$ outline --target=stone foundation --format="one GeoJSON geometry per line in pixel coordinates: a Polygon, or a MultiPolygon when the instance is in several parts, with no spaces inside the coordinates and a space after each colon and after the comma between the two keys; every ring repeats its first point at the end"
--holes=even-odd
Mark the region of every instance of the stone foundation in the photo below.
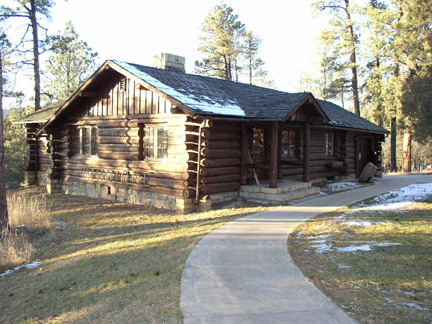
{"type": "Polygon", "coordinates": [[[191,198],[187,199],[174,197],[169,195],[146,191],[144,186],[143,190],[138,187],[136,188],[130,188],[120,185],[122,184],[102,183],[92,183],[76,181],[61,184],[61,191],[66,194],[87,196],[94,198],[100,198],[115,201],[125,202],[163,209],[176,210],[180,212],[186,212],[191,211],[194,207],[194,200],[191,198]]]}

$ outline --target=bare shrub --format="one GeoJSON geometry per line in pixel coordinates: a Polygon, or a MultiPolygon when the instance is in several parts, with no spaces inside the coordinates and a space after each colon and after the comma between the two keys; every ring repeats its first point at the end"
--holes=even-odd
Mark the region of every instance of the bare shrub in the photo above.
{"type": "Polygon", "coordinates": [[[8,199],[9,225],[12,227],[23,226],[38,230],[47,230],[52,226],[51,213],[51,204],[46,199],[45,195],[34,196],[20,195],[13,195],[8,199]]]}
{"type": "Polygon", "coordinates": [[[24,233],[10,232],[5,230],[2,235],[0,239],[0,268],[9,269],[22,264],[27,263],[32,259],[34,249],[24,233]]]}
{"type": "Polygon", "coordinates": [[[32,247],[31,240],[39,236],[49,230],[52,226],[51,213],[51,205],[46,199],[45,195],[32,196],[24,195],[11,195],[8,199],[9,225],[9,230],[5,229],[0,236],[0,267],[6,269],[30,262],[33,255],[34,248],[32,247]]]}

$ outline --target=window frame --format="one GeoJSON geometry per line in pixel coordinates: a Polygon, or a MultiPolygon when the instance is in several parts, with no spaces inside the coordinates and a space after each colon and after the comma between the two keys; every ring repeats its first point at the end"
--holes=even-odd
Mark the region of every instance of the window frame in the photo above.
{"type": "Polygon", "coordinates": [[[72,144],[73,156],[79,156],[94,157],[98,155],[98,144],[99,140],[98,129],[95,125],[84,125],[82,126],[75,126],[73,129],[73,139],[72,144]]]}
{"type": "Polygon", "coordinates": [[[168,149],[169,145],[168,126],[167,124],[152,124],[148,125],[140,124],[139,129],[140,129],[139,134],[139,146],[140,144],[138,160],[164,160],[168,159],[168,149]]]}

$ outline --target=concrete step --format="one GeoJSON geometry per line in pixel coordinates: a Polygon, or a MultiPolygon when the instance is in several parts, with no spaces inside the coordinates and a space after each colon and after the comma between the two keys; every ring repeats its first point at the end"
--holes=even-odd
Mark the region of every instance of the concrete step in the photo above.
{"type": "MultiPolygon", "coordinates": [[[[241,197],[247,200],[259,200],[280,203],[286,203],[290,201],[300,199],[310,195],[320,194],[320,188],[316,187],[312,187],[309,185],[305,188],[301,188],[293,190],[281,191],[278,193],[272,192],[268,192],[268,190],[261,190],[257,192],[244,191],[242,186],[240,193],[240,197],[241,197]]],[[[280,189],[278,188],[266,188],[269,189],[280,189]]]]}

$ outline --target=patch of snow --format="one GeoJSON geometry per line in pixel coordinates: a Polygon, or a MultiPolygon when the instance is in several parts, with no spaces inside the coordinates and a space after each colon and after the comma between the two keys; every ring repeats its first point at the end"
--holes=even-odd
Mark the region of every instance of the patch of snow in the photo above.
{"type": "Polygon", "coordinates": [[[426,308],[414,303],[404,303],[400,304],[403,305],[413,308],[415,308],[419,310],[425,311],[429,311],[431,309],[426,308]]]}
{"type": "Polygon", "coordinates": [[[386,222],[378,222],[360,221],[347,221],[349,222],[341,223],[341,225],[351,226],[366,227],[367,227],[375,225],[395,225],[394,223],[386,222]]]}
{"type": "Polygon", "coordinates": [[[345,223],[344,223],[341,225],[351,226],[368,227],[373,225],[373,223],[372,222],[364,221],[350,221],[345,223]]]}
{"type": "Polygon", "coordinates": [[[401,243],[377,243],[372,245],[380,247],[395,246],[399,246],[404,244],[401,243]]]}
{"type": "Polygon", "coordinates": [[[386,247],[390,246],[403,245],[400,243],[372,243],[374,244],[353,245],[345,247],[334,247],[330,245],[326,244],[317,244],[313,246],[315,248],[315,252],[317,253],[321,253],[330,251],[345,252],[349,252],[354,253],[360,251],[361,251],[365,252],[370,251],[375,247],[386,247]]]}
{"type": "Polygon", "coordinates": [[[369,244],[363,244],[365,245],[355,246],[349,246],[341,248],[336,248],[337,251],[342,252],[349,252],[366,251],[370,251],[372,250],[372,246],[369,244]]]}
{"type": "Polygon", "coordinates": [[[315,251],[317,253],[323,253],[329,251],[333,250],[331,249],[333,248],[329,245],[325,244],[316,244],[318,245],[314,245],[315,251]]]}
{"type": "Polygon", "coordinates": [[[393,191],[377,196],[375,199],[378,203],[383,202],[387,203],[383,205],[398,203],[401,204],[405,203],[409,203],[424,199],[432,195],[432,183],[423,183],[419,184],[415,184],[393,191]]]}
{"type": "Polygon", "coordinates": [[[356,182],[341,182],[339,183],[332,183],[327,185],[328,188],[333,191],[340,191],[353,189],[358,188],[363,186],[356,182]]]}
{"type": "Polygon", "coordinates": [[[417,201],[422,200],[432,195],[432,183],[421,183],[412,185],[393,191],[378,196],[374,198],[375,204],[368,206],[363,203],[359,203],[356,208],[350,211],[344,213],[337,218],[341,219],[344,218],[348,215],[354,214],[360,211],[363,212],[379,212],[381,211],[404,212],[405,207],[412,203],[417,201]]]}
{"type": "Polygon", "coordinates": [[[55,228],[58,229],[62,230],[66,228],[67,227],[67,223],[66,223],[62,221],[57,221],[59,222],[54,222],[55,226],[56,224],[55,228]]]}
{"type": "Polygon", "coordinates": [[[411,296],[409,297],[414,297],[417,295],[414,293],[410,292],[406,292],[399,290],[400,291],[404,293],[406,295],[411,296]]]}
{"type": "Polygon", "coordinates": [[[338,267],[340,269],[344,269],[351,268],[351,266],[348,266],[343,264],[339,264],[338,267]]]}
{"type": "Polygon", "coordinates": [[[22,268],[33,269],[39,266],[42,263],[38,260],[32,263],[18,266],[13,269],[9,270],[6,271],[0,274],[0,278],[1,277],[8,275],[17,271],[21,269],[22,268]]]}
{"type": "Polygon", "coordinates": [[[152,86],[163,92],[172,98],[182,103],[187,107],[204,112],[223,115],[238,116],[245,116],[245,113],[235,100],[221,100],[215,101],[214,99],[204,96],[197,96],[189,92],[189,95],[180,92],[165,84],[133,66],[125,62],[117,61],[113,61],[115,63],[141,79],[152,86]]]}

